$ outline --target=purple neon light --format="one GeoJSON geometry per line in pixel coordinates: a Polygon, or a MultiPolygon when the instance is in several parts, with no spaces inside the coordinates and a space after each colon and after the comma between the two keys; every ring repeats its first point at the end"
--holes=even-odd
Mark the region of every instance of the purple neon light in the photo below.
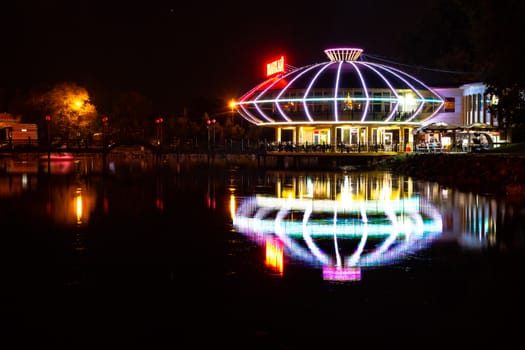
{"type": "Polygon", "coordinates": [[[257,102],[258,99],[272,87],[281,79],[275,79],[275,81],[271,84],[270,84],[253,100],[253,103],[258,112],[270,123],[274,122],[276,121],[269,117],[262,111],[257,102]]]}
{"type": "MultiPolygon", "coordinates": [[[[420,84],[425,88],[430,91],[439,98],[441,102],[439,106],[427,119],[432,118],[441,108],[444,104],[444,100],[432,89],[422,82],[416,78],[411,76],[404,72],[395,68],[387,67],[383,65],[377,64],[382,67],[386,70],[397,76],[401,79],[401,77],[393,72],[395,71],[402,75],[406,76],[414,80],[420,84]]],[[[425,102],[425,98],[411,85],[407,81],[403,79],[420,97],[422,101],[420,108],[412,115],[412,117],[407,120],[407,122],[413,120],[415,117],[423,107],[423,105],[425,102]]]]}
{"type": "MultiPolygon", "coordinates": [[[[254,116],[244,107],[244,103],[250,95],[251,97],[256,90],[257,92],[259,88],[266,85],[270,79],[269,79],[257,85],[242,96],[239,100],[239,104],[241,108],[246,114],[250,119],[259,121],[259,124],[263,122],[258,118],[254,116]]],[[[252,101],[251,103],[255,105],[257,109],[256,101],[252,101]]],[[[271,122],[271,118],[270,120],[266,118],[267,122],[271,122]]],[[[265,117],[264,113],[262,117],[265,117]]]]}
{"type": "Polygon", "coordinates": [[[342,68],[343,61],[340,61],[338,66],[337,71],[336,80],[334,88],[334,118],[335,122],[338,122],[338,97],[337,99],[338,93],[339,85],[341,66],[342,68]]]}
{"type": "MultiPolygon", "coordinates": [[[[416,88],[405,79],[399,74],[395,73],[397,72],[405,73],[397,70],[395,70],[396,72],[392,71],[390,67],[387,68],[386,66],[377,64],[380,66],[384,69],[392,74],[397,77],[405,83],[418,95],[421,100],[421,102],[417,109],[410,118],[406,120],[408,122],[414,119],[420,112],[422,110],[425,103],[425,98],[418,92],[416,88]]],[[[420,82],[418,81],[418,83],[422,83],[420,82]]]]}
{"type": "Polygon", "coordinates": [[[245,116],[248,116],[251,121],[255,124],[259,124],[264,122],[263,121],[259,119],[254,116],[248,111],[244,105],[240,105],[240,107],[243,111],[245,114],[245,116]]]}
{"type": "Polygon", "coordinates": [[[335,205],[334,204],[334,208],[333,227],[333,235],[334,247],[334,251],[336,255],[336,266],[342,266],[340,253],[339,251],[337,235],[337,209],[335,205]]]}
{"type": "Polygon", "coordinates": [[[303,97],[303,105],[308,119],[312,122],[314,122],[314,121],[309,112],[309,109],[306,102],[307,101],[307,97],[313,85],[318,78],[321,73],[333,63],[320,63],[322,64],[318,64],[315,66],[323,65],[323,67],[317,72],[307,88],[303,97]]]}
{"type": "Polygon", "coordinates": [[[327,264],[330,262],[330,258],[320,250],[314,242],[310,234],[310,231],[307,225],[309,219],[313,210],[312,202],[310,202],[305,211],[303,217],[303,228],[302,232],[303,234],[303,238],[307,246],[316,258],[323,264],[327,264]]]}
{"type": "Polygon", "coordinates": [[[297,79],[309,71],[313,69],[318,66],[320,65],[318,63],[317,65],[313,65],[308,67],[294,77],[282,90],[277,96],[275,99],[275,103],[277,107],[277,108],[285,120],[289,122],[291,121],[285,114],[282,110],[278,101],[279,101],[280,98],[284,93],[289,86],[297,79]]]}
{"type": "Polygon", "coordinates": [[[361,269],[356,267],[346,268],[336,267],[332,267],[325,266],[323,269],[323,280],[332,281],[357,281],[361,280],[361,269]]]}
{"type": "Polygon", "coordinates": [[[353,66],[356,71],[357,72],[362,84],[365,95],[366,100],[366,104],[364,110],[363,109],[363,114],[361,118],[361,122],[365,121],[369,106],[370,102],[370,100],[367,87],[363,77],[359,69],[355,63],[353,62],[348,62],[353,66]]]}
{"type": "Polygon", "coordinates": [[[363,62],[359,62],[359,64],[361,64],[367,67],[377,73],[389,87],[397,99],[395,105],[390,114],[385,120],[386,121],[390,121],[394,115],[398,108],[400,103],[399,100],[399,96],[396,91],[393,87],[388,79],[371,64],[363,62]]]}

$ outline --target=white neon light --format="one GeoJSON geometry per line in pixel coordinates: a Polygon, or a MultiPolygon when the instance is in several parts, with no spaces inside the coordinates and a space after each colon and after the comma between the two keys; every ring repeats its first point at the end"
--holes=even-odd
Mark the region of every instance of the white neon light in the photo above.
{"type": "Polygon", "coordinates": [[[368,221],[365,208],[363,204],[361,207],[362,209],[362,219],[364,226],[363,225],[363,230],[361,238],[357,248],[354,252],[347,260],[346,265],[349,266],[355,266],[358,262],[361,256],[366,245],[366,244],[368,237],[368,221]]]}
{"type": "MultiPolygon", "coordinates": [[[[421,101],[420,105],[410,118],[409,118],[405,121],[410,121],[414,119],[420,112],[422,109],[424,105],[426,100],[425,99],[413,85],[405,79],[399,74],[395,72],[400,72],[404,74],[403,72],[397,70],[393,71],[390,67],[387,67],[383,65],[377,64],[377,65],[382,67],[384,69],[392,74],[397,77],[409,86],[419,97],[418,101],[421,101]]],[[[419,83],[421,83],[419,81],[414,78],[407,75],[405,75],[415,80],[419,83]]]]}
{"type": "Polygon", "coordinates": [[[341,61],[338,66],[337,72],[335,85],[334,88],[334,118],[337,123],[338,120],[338,97],[337,99],[338,94],[339,82],[341,69],[343,62],[344,61],[341,61]]]}
{"type": "Polygon", "coordinates": [[[380,64],[376,64],[379,66],[396,76],[400,79],[404,81],[407,85],[411,87],[414,92],[420,97],[421,104],[414,114],[409,118],[405,121],[411,121],[419,114],[423,107],[425,102],[428,102],[419,92],[415,87],[411,85],[408,81],[400,76],[403,75],[408,77],[414,80],[420,84],[426,89],[430,91],[440,99],[438,100],[442,103],[436,108],[436,111],[432,115],[427,118],[428,119],[437,113],[444,103],[444,100],[440,98],[439,94],[438,94],[416,78],[409,75],[404,72],[394,68],[385,66],[380,64]],[[398,72],[399,74],[394,73],[398,72]]]}
{"type": "Polygon", "coordinates": [[[297,101],[298,102],[304,100],[302,99],[285,99],[281,100],[280,98],[284,93],[289,86],[297,79],[306,73],[319,65],[319,64],[311,66],[310,66],[305,69],[294,77],[286,86],[277,96],[273,102],[277,105],[276,106],[283,118],[284,119],[289,122],[291,121],[282,110],[280,106],[280,103],[285,102],[293,102],[297,101]]]}
{"type": "Polygon", "coordinates": [[[244,105],[240,105],[240,107],[242,110],[242,112],[239,111],[240,114],[248,120],[253,122],[255,124],[260,124],[264,123],[264,122],[253,115],[248,111],[244,105]]]}
{"type": "Polygon", "coordinates": [[[303,216],[302,227],[303,238],[307,246],[316,258],[321,262],[325,263],[325,264],[330,262],[327,256],[321,252],[317,246],[313,241],[310,231],[308,224],[307,226],[308,221],[313,209],[311,205],[306,208],[303,216]]]}
{"type": "Polygon", "coordinates": [[[317,98],[311,99],[307,99],[307,95],[308,95],[313,85],[321,73],[333,63],[324,63],[319,65],[324,65],[315,75],[308,86],[303,97],[303,104],[305,112],[309,121],[314,122],[313,118],[311,117],[307,103],[307,101],[317,102],[317,98]]]}
{"type": "Polygon", "coordinates": [[[359,48],[331,48],[324,50],[324,51],[331,61],[354,61],[358,59],[363,50],[359,48]]]}
{"type": "Polygon", "coordinates": [[[280,77],[279,79],[275,79],[275,81],[267,87],[253,100],[253,104],[257,110],[263,117],[265,119],[271,123],[276,121],[266,115],[261,109],[258,104],[257,100],[280,80],[280,77]]]}
{"type": "Polygon", "coordinates": [[[363,77],[360,71],[357,66],[354,62],[349,62],[354,68],[358,74],[359,77],[362,85],[365,96],[365,100],[366,102],[365,107],[363,110],[363,114],[361,118],[362,123],[365,119],[368,112],[369,104],[370,104],[370,100],[367,87],[363,77]]]}
{"type": "MultiPolygon", "coordinates": [[[[239,99],[238,105],[240,105],[244,112],[252,119],[259,120],[260,122],[258,123],[261,123],[260,119],[257,118],[250,113],[244,108],[244,104],[253,104],[259,112],[260,113],[261,113],[259,109],[257,108],[256,104],[256,100],[252,100],[248,102],[245,102],[248,97],[253,95],[255,91],[257,91],[262,87],[260,86],[265,86],[272,79],[269,79],[259,84],[253,88],[239,99]]],[[[260,114],[269,122],[272,123],[273,119],[266,117],[264,113],[260,114]]]]}
{"type": "MultiPolygon", "coordinates": [[[[367,67],[377,73],[389,87],[393,93],[396,97],[396,103],[394,107],[391,111],[389,115],[385,120],[386,121],[390,121],[394,115],[399,105],[399,95],[398,95],[396,90],[391,84],[389,80],[380,72],[376,69],[370,64],[363,62],[359,62],[359,64],[361,64],[367,67]]],[[[384,100],[382,97],[380,102],[384,102],[385,98],[384,100]]],[[[373,101],[376,102],[376,100],[374,97],[373,101]]]]}
{"type": "Polygon", "coordinates": [[[334,248],[334,252],[336,256],[336,261],[335,265],[338,267],[342,267],[341,258],[338,245],[337,232],[337,210],[334,205],[333,227],[334,225],[333,234],[334,248]]]}

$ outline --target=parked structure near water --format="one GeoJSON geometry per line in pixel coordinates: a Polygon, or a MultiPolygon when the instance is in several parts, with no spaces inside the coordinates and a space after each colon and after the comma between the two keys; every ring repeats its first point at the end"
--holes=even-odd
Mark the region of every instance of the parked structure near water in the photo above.
{"type": "Polygon", "coordinates": [[[21,123],[21,118],[7,113],[0,114],[0,145],[10,145],[10,146],[26,144],[38,144],[38,129],[37,124],[27,123],[21,123]]]}

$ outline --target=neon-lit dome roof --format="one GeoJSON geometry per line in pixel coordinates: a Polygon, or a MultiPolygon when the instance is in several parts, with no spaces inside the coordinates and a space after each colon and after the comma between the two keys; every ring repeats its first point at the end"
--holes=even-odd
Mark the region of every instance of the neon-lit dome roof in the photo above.
{"type": "Polygon", "coordinates": [[[292,69],[271,77],[253,88],[238,99],[235,109],[247,120],[258,125],[274,125],[320,123],[324,124],[409,123],[421,123],[438,112],[444,103],[443,99],[434,91],[418,79],[396,68],[362,60],[360,56],[363,50],[358,48],[332,48],[324,51],[330,61],[292,69]]]}

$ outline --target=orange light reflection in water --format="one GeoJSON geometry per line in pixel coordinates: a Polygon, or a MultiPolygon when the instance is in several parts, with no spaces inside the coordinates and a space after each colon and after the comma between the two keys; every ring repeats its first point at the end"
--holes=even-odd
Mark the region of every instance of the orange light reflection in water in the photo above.
{"type": "Polygon", "coordinates": [[[283,259],[283,249],[282,245],[279,241],[271,239],[267,239],[265,242],[265,264],[278,274],[279,276],[283,275],[284,266],[283,259]]]}

